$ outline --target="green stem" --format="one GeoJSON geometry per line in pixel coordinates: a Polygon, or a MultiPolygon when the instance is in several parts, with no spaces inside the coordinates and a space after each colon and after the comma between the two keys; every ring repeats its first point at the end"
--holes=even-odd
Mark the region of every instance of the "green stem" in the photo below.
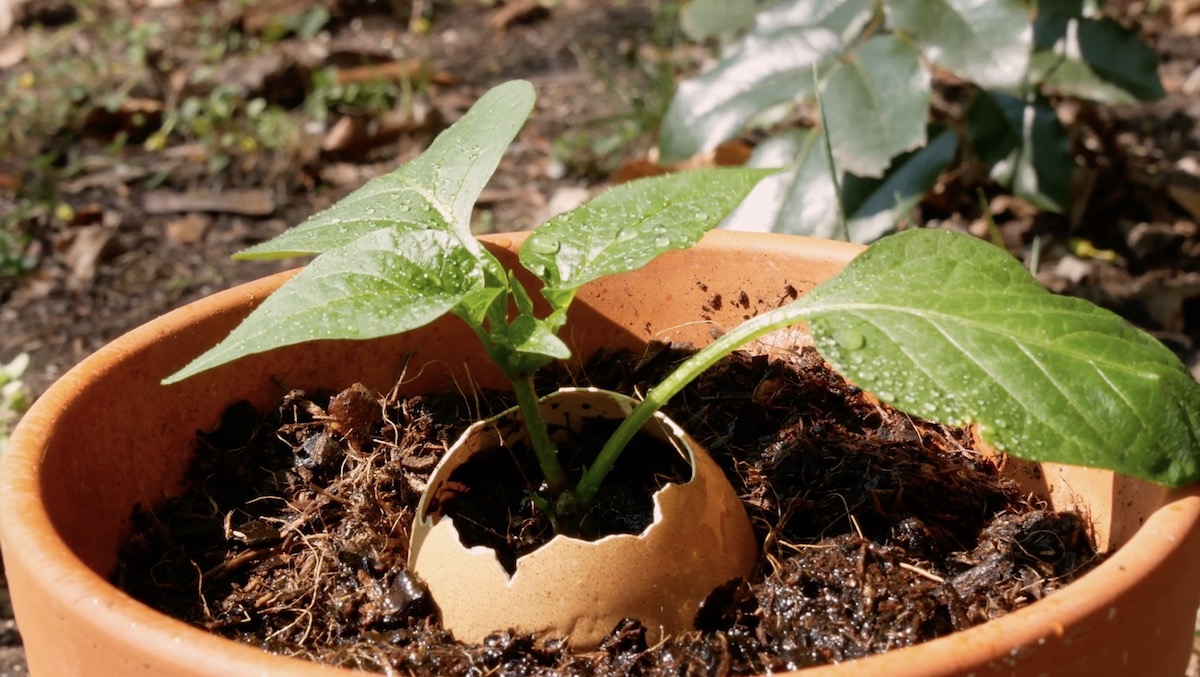
{"type": "Polygon", "coordinates": [[[586,471],[576,487],[575,493],[579,506],[585,511],[596,495],[601,484],[626,446],[649,419],[676,394],[722,358],[747,343],[767,333],[793,324],[807,318],[812,312],[802,299],[758,316],[736,327],[693,355],[656,386],[646,393],[645,397],[624,420],[602,448],[595,461],[586,471]]]}
{"type": "Polygon", "coordinates": [[[815,61],[812,66],[813,74],[814,92],[817,102],[820,119],[820,126],[827,160],[830,171],[830,177],[835,190],[839,232],[842,240],[850,242],[850,235],[845,212],[843,192],[839,174],[832,150],[832,145],[823,103],[820,92],[817,65],[815,61]]]}
{"type": "Polygon", "coordinates": [[[532,378],[527,376],[523,378],[512,378],[515,393],[528,435],[529,439],[551,495],[557,497],[567,488],[566,476],[558,459],[556,447],[550,439],[544,418],[540,414],[538,397],[534,388],[532,378]]]}

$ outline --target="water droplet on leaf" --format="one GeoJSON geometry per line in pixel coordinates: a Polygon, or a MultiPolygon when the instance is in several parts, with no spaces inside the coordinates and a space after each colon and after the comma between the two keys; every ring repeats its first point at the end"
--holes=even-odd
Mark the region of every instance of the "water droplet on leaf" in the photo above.
{"type": "Polygon", "coordinates": [[[833,338],[837,343],[841,347],[848,350],[856,350],[860,349],[865,345],[866,341],[865,337],[860,333],[852,329],[845,328],[841,328],[834,331],[833,338]]]}
{"type": "Polygon", "coordinates": [[[531,240],[529,245],[532,251],[538,254],[545,255],[550,255],[557,254],[561,248],[561,242],[555,237],[550,236],[540,237],[535,236],[531,240]]]}

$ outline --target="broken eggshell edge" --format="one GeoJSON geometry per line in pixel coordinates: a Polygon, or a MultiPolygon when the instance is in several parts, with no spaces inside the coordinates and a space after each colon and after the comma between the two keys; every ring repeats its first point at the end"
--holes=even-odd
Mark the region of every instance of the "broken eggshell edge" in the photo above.
{"type": "MultiPolygon", "coordinates": [[[[511,579],[489,547],[463,547],[452,519],[428,514],[430,504],[436,505],[453,471],[477,452],[497,445],[502,436],[512,445],[512,435],[524,434],[516,408],[471,426],[438,464],[418,505],[411,536],[409,569],[424,581],[441,613],[443,626],[460,641],[479,642],[493,632],[511,630],[565,637],[573,648],[592,649],[624,618],[637,618],[646,628],[649,643],[692,629],[697,609],[714,588],[736,577],[750,575],[757,559],[758,546],[746,512],[731,484],[706,451],[670,419],[658,412],[641,430],[673,445],[693,468],[691,480],[683,484],[669,484],[654,494],[655,521],[640,534],[616,534],[592,541],[558,535],[536,551],[519,558],[511,579]]],[[[548,427],[579,426],[584,418],[624,418],[637,402],[625,395],[593,388],[564,388],[541,399],[540,405],[548,427]]]]}

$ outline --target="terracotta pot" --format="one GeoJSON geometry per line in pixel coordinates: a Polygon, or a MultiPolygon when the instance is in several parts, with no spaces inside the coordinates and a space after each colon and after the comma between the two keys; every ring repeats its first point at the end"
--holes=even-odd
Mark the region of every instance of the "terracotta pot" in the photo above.
{"type": "MultiPolygon", "coordinates": [[[[164,389],[158,381],[212,345],[286,278],[275,276],[212,296],[130,332],[77,366],[42,396],[15,431],[0,469],[0,535],[13,602],[34,676],[333,676],[345,672],[266,654],[253,647],[219,638],[145,607],[107,583],[135,504],[154,504],[179,489],[196,429],[213,427],[225,407],[242,397],[264,408],[280,395],[272,376],[293,387],[345,387],[357,380],[380,390],[394,383],[406,352],[414,351],[407,392],[429,391],[469,377],[484,386],[501,386],[501,376],[488,365],[469,330],[453,318],[404,337],[368,342],[325,342],[291,347],[239,361],[164,389]]],[[[1180,675],[1187,663],[1200,588],[1200,486],[1173,491],[1101,472],[1045,464],[1028,481],[1056,505],[1079,504],[1093,520],[1100,542],[1120,549],[1094,571],[1046,599],[988,624],[939,640],[844,665],[810,671],[805,675],[1180,675]]],[[[667,254],[640,272],[609,279],[583,289],[563,337],[584,355],[599,346],[638,347],[652,337],[706,343],[711,327],[731,327],[752,313],[774,307],[793,290],[803,292],[836,272],[859,250],[853,246],[790,237],[716,232],[691,251],[667,254]]],[[[491,248],[511,266],[520,235],[491,237],[491,248]]]]}
{"type": "MultiPolygon", "coordinates": [[[[489,547],[463,547],[453,519],[440,516],[433,507],[457,491],[450,480],[454,471],[480,452],[504,446],[511,448],[528,437],[517,407],[469,427],[437,466],[415,514],[408,567],[425,581],[440,610],[443,626],[461,641],[479,642],[500,627],[567,637],[575,649],[593,650],[624,617],[638,618],[646,628],[649,644],[690,629],[701,603],[713,589],[734,578],[752,574],[759,549],[746,511],[729,481],[704,448],[660,412],[641,431],[672,446],[693,470],[686,483],[669,485],[654,494],[655,521],[640,534],[618,534],[591,541],[558,535],[534,552],[519,558],[511,577],[489,547]]],[[[591,388],[564,388],[541,399],[539,406],[557,444],[591,419],[619,421],[631,412],[636,401],[623,394],[591,388]]]]}

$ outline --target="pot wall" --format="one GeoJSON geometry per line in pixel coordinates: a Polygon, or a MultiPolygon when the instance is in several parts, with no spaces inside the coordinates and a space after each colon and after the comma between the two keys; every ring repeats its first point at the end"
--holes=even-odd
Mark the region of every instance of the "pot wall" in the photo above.
{"type": "MultiPolygon", "coordinates": [[[[14,433],[0,469],[0,536],[15,610],[26,641],[31,672],[39,677],[86,674],[99,677],[146,675],[264,675],[333,676],[347,672],[276,657],[211,635],[146,608],[106,583],[135,504],[154,504],[177,490],[196,429],[213,427],[228,404],[243,397],[264,408],[284,393],[271,383],[274,375],[289,387],[344,387],[357,380],[384,390],[402,372],[402,355],[414,350],[406,391],[415,393],[471,379],[484,386],[501,386],[499,375],[486,363],[471,333],[453,318],[407,336],[370,342],[325,342],[289,347],[240,361],[166,388],[157,383],[217,341],[260,300],[285,279],[286,274],[245,285],[188,306],[127,334],[82,363],[42,396],[14,433]]],[[[1061,675],[1182,674],[1191,645],[1193,616],[1200,598],[1200,488],[1173,492],[1096,471],[1048,466],[1040,477],[1026,473],[1029,483],[1062,501],[1082,495],[1101,538],[1131,543],[1091,574],[1048,599],[999,620],[946,639],[841,666],[810,671],[805,675],[1061,675]]],[[[855,246],[783,236],[738,234],[718,230],[691,251],[668,254],[641,271],[592,284],[581,292],[564,337],[583,356],[600,346],[636,347],[653,338],[707,343],[712,329],[731,327],[830,276],[860,250],[855,246]],[[636,285],[649,282],[652,293],[639,293],[636,285]]],[[[522,235],[490,237],[493,249],[509,264],[522,235]]]]}

